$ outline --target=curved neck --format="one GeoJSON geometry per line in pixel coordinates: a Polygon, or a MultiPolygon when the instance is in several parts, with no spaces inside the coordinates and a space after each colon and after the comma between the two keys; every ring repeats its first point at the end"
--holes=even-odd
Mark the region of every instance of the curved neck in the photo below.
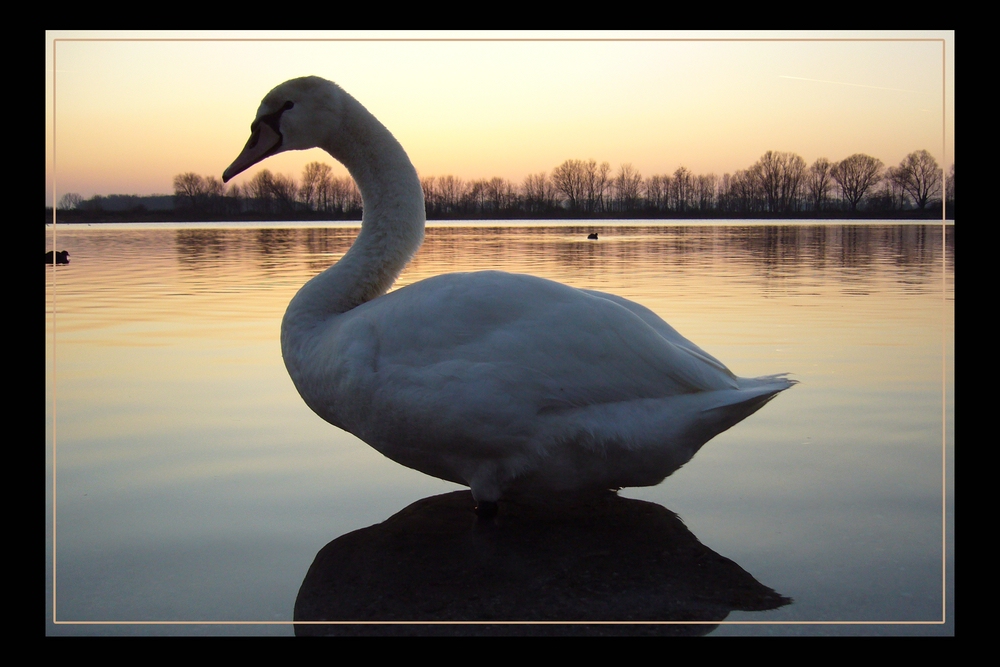
{"type": "Polygon", "coordinates": [[[416,171],[402,147],[383,125],[357,101],[345,94],[346,99],[339,123],[321,143],[320,147],[344,164],[356,182],[362,197],[363,213],[361,232],[348,252],[334,265],[305,284],[290,303],[283,326],[309,327],[334,315],[342,313],[383,294],[387,291],[422,243],[425,223],[424,197],[416,171]]]}

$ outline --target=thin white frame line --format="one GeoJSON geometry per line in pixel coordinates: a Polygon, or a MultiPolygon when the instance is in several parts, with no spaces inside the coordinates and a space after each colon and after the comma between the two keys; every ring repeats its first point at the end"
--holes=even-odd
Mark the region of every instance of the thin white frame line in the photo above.
{"type": "MultiPolygon", "coordinates": [[[[940,42],[942,50],[942,155],[947,163],[947,99],[946,38],[621,38],[369,38],[131,38],[53,38],[53,137],[52,141],[53,223],[53,254],[57,235],[56,162],[56,67],[57,45],[61,42],[296,42],[611,42],[940,42]]],[[[515,621],[493,622],[465,621],[450,622],[390,621],[341,621],[336,624],[507,624],[658,624],[813,625],[817,624],[856,625],[886,624],[899,625],[945,624],[947,620],[947,331],[946,305],[947,293],[947,266],[946,235],[947,226],[946,169],[942,167],[942,619],[931,621],[657,621],[642,622],[594,621],[515,621]]],[[[57,486],[56,443],[56,290],[55,271],[53,266],[52,277],[52,427],[53,437],[52,452],[53,480],[52,503],[52,622],[56,625],[70,624],[77,625],[175,625],[234,624],[259,625],[330,624],[335,622],[280,621],[57,621],[56,515],[57,486]]]]}

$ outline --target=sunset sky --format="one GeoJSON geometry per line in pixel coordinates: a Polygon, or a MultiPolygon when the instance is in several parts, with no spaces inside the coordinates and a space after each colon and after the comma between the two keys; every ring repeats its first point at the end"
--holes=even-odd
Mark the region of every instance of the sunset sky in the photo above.
{"type": "MultiPolygon", "coordinates": [[[[548,172],[570,157],[609,162],[613,169],[628,161],[644,175],[671,173],[681,165],[696,173],[731,173],[750,166],[767,150],[798,152],[809,164],[821,156],[835,161],[861,151],[894,166],[909,152],[926,148],[945,169],[954,162],[954,31],[766,33],[751,32],[523,33],[342,33],[119,32],[48,31],[46,53],[46,205],[69,191],[84,195],[172,193],[173,175],[189,171],[220,176],[244,145],[261,98],[277,84],[296,76],[317,75],[336,81],[378,117],[403,144],[421,176],[453,175],[466,179],[502,176],[520,184],[529,173],[548,172]]],[[[244,183],[262,168],[300,178],[303,165],[316,159],[335,164],[325,153],[317,150],[278,155],[235,178],[244,183]]]]}

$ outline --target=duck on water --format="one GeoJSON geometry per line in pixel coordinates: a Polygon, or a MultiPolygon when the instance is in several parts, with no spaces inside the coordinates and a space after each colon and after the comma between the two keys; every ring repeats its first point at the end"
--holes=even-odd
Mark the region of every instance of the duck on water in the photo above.
{"type": "Polygon", "coordinates": [[[64,250],[62,251],[49,251],[45,253],[45,263],[50,264],[54,263],[63,265],[69,263],[69,252],[64,250]]]}

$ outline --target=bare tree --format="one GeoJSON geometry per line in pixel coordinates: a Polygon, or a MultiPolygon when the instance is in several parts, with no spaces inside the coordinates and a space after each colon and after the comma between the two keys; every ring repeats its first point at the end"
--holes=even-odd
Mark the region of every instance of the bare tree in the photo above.
{"type": "Polygon", "coordinates": [[[880,181],[883,169],[883,163],[876,158],[863,154],[854,154],[836,164],[832,171],[832,176],[839,186],[844,198],[850,203],[852,213],[856,211],[858,204],[869,190],[880,181]]]}
{"type": "Polygon", "coordinates": [[[699,175],[696,180],[695,186],[696,190],[696,195],[699,209],[703,212],[707,212],[714,209],[716,205],[716,189],[718,178],[714,173],[704,175],[699,175]]]}
{"type": "Polygon", "coordinates": [[[327,164],[319,162],[311,162],[304,167],[302,178],[302,183],[299,190],[299,196],[309,209],[318,210],[322,208],[321,196],[326,193],[324,185],[328,186],[332,168],[327,164]]]}
{"type": "Polygon", "coordinates": [[[593,158],[583,164],[584,191],[587,211],[591,213],[604,211],[605,207],[604,197],[610,186],[610,165],[606,161],[598,165],[593,158]]]}
{"type": "MultiPolygon", "coordinates": [[[[321,169],[316,181],[316,189],[315,197],[317,204],[317,210],[332,214],[339,215],[347,213],[355,213],[361,209],[361,199],[355,183],[350,176],[338,177],[331,177],[332,171],[321,169]]],[[[271,187],[276,198],[281,188],[280,183],[271,187]]],[[[289,201],[287,195],[284,200],[289,201]]],[[[300,194],[302,190],[300,186],[299,190],[300,194]]]]}
{"type": "Polygon", "coordinates": [[[440,215],[440,199],[435,186],[436,178],[432,176],[430,177],[422,177],[420,180],[421,184],[421,188],[424,194],[425,209],[427,216],[433,215],[440,215]]]}
{"type": "Polygon", "coordinates": [[[781,212],[790,212],[798,210],[806,171],[806,163],[802,157],[794,153],[785,153],[779,199],[779,204],[781,212]]]}
{"type": "Polygon", "coordinates": [[[760,184],[766,198],[767,210],[772,213],[777,212],[779,208],[778,202],[780,191],[781,173],[783,168],[781,154],[773,151],[767,151],[758,161],[755,166],[759,168],[760,184]]]}
{"type": "Polygon", "coordinates": [[[282,212],[287,213],[294,211],[298,187],[295,181],[292,177],[281,174],[275,174],[271,182],[271,186],[273,194],[273,198],[282,212]]]}
{"type": "Polygon", "coordinates": [[[331,178],[328,183],[324,186],[325,190],[322,197],[322,201],[326,202],[324,206],[325,211],[341,214],[351,214],[361,210],[362,204],[360,194],[354,181],[349,175],[338,178],[331,178]]]}
{"type": "Polygon", "coordinates": [[[940,193],[942,175],[941,170],[936,161],[925,149],[908,154],[899,165],[904,174],[903,187],[912,197],[918,208],[923,210],[936,194],[940,193]]]}
{"type": "Polygon", "coordinates": [[[773,213],[786,213],[796,209],[806,164],[803,159],[796,154],[783,152],[767,151],[758,162],[761,186],[765,195],[768,210],[773,213]]]}
{"type": "Polygon", "coordinates": [[[833,182],[831,173],[833,165],[826,157],[820,157],[810,167],[806,176],[806,184],[814,210],[818,212],[822,210],[827,199],[833,182]]]}
{"type": "Polygon", "coordinates": [[[220,179],[213,175],[203,176],[203,193],[200,198],[199,207],[206,211],[216,214],[222,213],[226,209],[222,200],[225,192],[225,186],[220,179]]]}
{"type": "Polygon", "coordinates": [[[182,205],[186,205],[192,208],[197,206],[201,197],[205,192],[205,186],[204,179],[199,175],[192,172],[175,175],[173,183],[175,196],[177,198],[177,204],[182,205]]]}
{"type": "Polygon", "coordinates": [[[71,210],[77,208],[83,200],[82,196],[77,193],[65,193],[60,199],[58,209],[61,210],[71,210]]]}
{"type": "Polygon", "coordinates": [[[469,186],[464,193],[463,208],[467,211],[480,215],[485,211],[488,198],[487,187],[487,181],[484,179],[476,179],[469,182],[469,186]]]}
{"type": "Polygon", "coordinates": [[[673,176],[666,174],[660,174],[660,185],[662,192],[662,209],[666,211],[670,210],[673,201],[671,194],[673,186],[673,176]]]}
{"type": "Polygon", "coordinates": [[[517,195],[516,190],[513,185],[508,180],[501,177],[494,177],[488,181],[485,181],[483,186],[485,201],[494,215],[504,212],[516,207],[517,201],[517,195]]]}
{"type": "Polygon", "coordinates": [[[566,161],[554,169],[551,177],[556,190],[563,194],[572,211],[578,211],[581,207],[581,203],[584,199],[586,193],[585,170],[585,163],[581,160],[570,159],[566,161]]]}
{"type": "Polygon", "coordinates": [[[220,179],[213,175],[203,177],[204,190],[204,194],[209,197],[222,197],[225,191],[225,186],[220,179]]]}
{"type": "Polygon", "coordinates": [[[272,186],[274,178],[273,174],[267,169],[262,169],[253,176],[245,185],[245,191],[253,201],[253,205],[256,210],[262,213],[270,213],[273,208],[274,191],[272,186]]]}
{"type": "Polygon", "coordinates": [[[692,192],[692,179],[691,172],[681,165],[674,173],[670,183],[669,194],[670,203],[676,212],[681,213],[685,212],[690,203],[692,192]]]}
{"type": "Polygon", "coordinates": [[[317,206],[317,210],[330,211],[330,195],[332,188],[333,177],[332,176],[332,169],[325,163],[317,168],[318,174],[314,176],[315,180],[317,206]]]}
{"type": "Polygon", "coordinates": [[[730,173],[725,173],[720,180],[718,190],[717,205],[720,212],[730,213],[735,211],[733,188],[733,177],[730,173]]]}
{"type": "Polygon", "coordinates": [[[663,207],[664,194],[663,181],[662,177],[658,175],[653,175],[646,179],[644,185],[644,194],[647,207],[655,211],[660,211],[663,207]]]}
{"type": "Polygon", "coordinates": [[[450,175],[443,177],[439,177],[437,185],[443,212],[450,214],[458,212],[465,197],[467,186],[464,180],[450,175]]]}
{"type": "Polygon", "coordinates": [[[955,180],[955,164],[951,165],[947,178],[946,187],[946,199],[948,203],[954,203],[955,197],[955,193],[954,189],[955,185],[954,178],[955,180]]]}
{"type": "Polygon", "coordinates": [[[642,183],[641,174],[629,162],[621,165],[613,182],[613,186],[618,212],[627,213],[631,212],[637,207],[642,183]]]}
{"type": "MultiPolygon", "coordinates": [[[[865,199],[865,206],[866,210],[876,212],[887,212],[900,210],[903,203],[900,199],[900,194],[894,180],[889,176],[889,170],[887,170],[882,179],[870,190],[865,199]]],[[[905,191],[903,195],[905,198],[905,191]]]]}
{"type": "Polygon", "coordinates": [[[530,213],[540,213],[546,211],[554,205],[555,194],[553,185],[544,172],[538,174],[526,176],[522,186],[522,192],[525,209],[530,213]]]}
{"type": "Polygon", "coordinates": [[[729,195],[731,202],[731,211],[745,214],[752,213],[759,213],[765,210],[765,204],[766,198],[761,184],[760,169],[760,164],[758,163],[745,170],[740,170],[735,173],[730,181],[729,195]]]}
{"type": "Polygon", "coordinates": [[[907,202],[907,183],[909,175],[906,169],[902,167],[888,167],[885,172],[883,180],[884,186],[884,195],[891,204],[891,210],[902,210],[906,208],[907,202]]]}
{"type": "Polygon", "coordinates": [[[229,214],[238,214],[243,212],[246,197],[245,194],[245,188],[234,182],[228,188],[225,194],[226,201],[224,203],[225,211],[229,214]]]}

